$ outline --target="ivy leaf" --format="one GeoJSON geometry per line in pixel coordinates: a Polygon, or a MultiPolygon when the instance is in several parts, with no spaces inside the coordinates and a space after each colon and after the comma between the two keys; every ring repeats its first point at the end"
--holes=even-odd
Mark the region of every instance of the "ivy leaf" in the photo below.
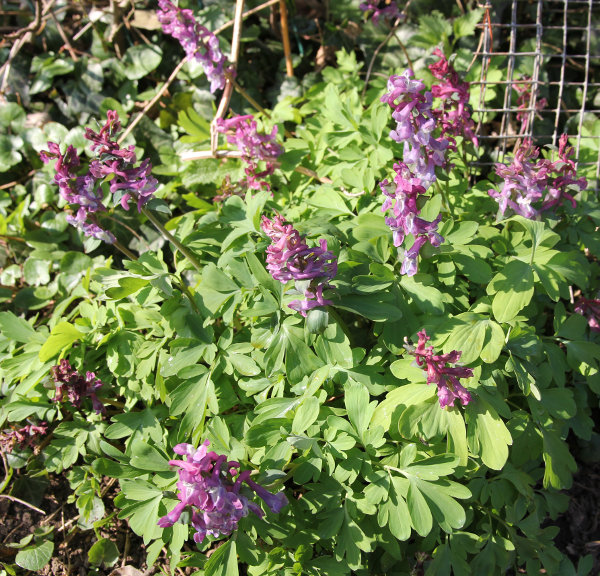
{"type": "Polygon", "coordinates": [[[18,552],[15,559],[16,564],[25,569],[34,572],[38,572],[42,570],[51,559],[54,549],[54,543],[48,539],[30,546],[26,547],[18,552]]]}

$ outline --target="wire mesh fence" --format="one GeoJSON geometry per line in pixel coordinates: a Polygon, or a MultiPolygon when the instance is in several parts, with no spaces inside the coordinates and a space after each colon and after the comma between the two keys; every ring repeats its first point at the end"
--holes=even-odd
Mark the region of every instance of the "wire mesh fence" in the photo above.
{"type": "Polygon", "coordinates": [[[589,186],[598,190],[600,171],[600,34],[600,0],[504,0],[482,5],[486,10],[486,17],[480,26],[481,36],[477,56],[481,65],[479,79],[471,84],[479,87],[478,100],[474,110],[479,120],[478,131],[480,139],[493,149],[493,154],[476,163],[480,165],[489,165],[502,160],[518,140],[525,137],[532,137],[537,145],[557,145],[560,135],[566,132],[574,145],[580,169],[588,178],[589,186]]]}

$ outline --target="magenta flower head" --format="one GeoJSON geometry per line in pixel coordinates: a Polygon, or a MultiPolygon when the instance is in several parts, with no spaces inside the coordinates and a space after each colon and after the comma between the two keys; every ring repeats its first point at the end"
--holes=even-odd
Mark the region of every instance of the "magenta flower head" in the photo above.
{"type": "Polygon", "coordinates": [[[112,233],[101,228],[95,214],[108,211],[103,201],[102,182],[109,177],[111,194],[120,196],[119,204],[128,211],[130,201],[134,200],[139,211],[152,197],[158,186],[158,181],[150,175],[152,167],[149,160],[144,160],[138,167],[133,145],[122,149],[117,140],[121,127],[116,111],[108,110],[106,123],[96,132],[86,127],[85,136],[92,143],[90,147],[97,157],[90,162],[88,173],[79,177],[76,172],[80,165],[76,150],[70,145],[62,155],[58,143],[48,142],[48,151],[42,151],[39,156],[45,164],[51,160],[56,159],[54,180],[58,185],[61,196],[67,203],[80,205],[76,213],[67,215],[67,221],[87,235],[113,244],[116,239],[112,233]]]}
{"type": "Polygon", "coordinates": [[[576,313],[580,314],[586,317],[588,321],[588,325],[593,332],[600,332],[600,299],[588,299],[581,296],[578,300],[574,309],[576,313]]]}
{"type": "MultiPolygon", "coordinates": [[[[442,135],[457,136],[462,136],[472,141],[477,147],[478,141],[474,133],[475,126],[471,116],[471,111],[468,105],[469,99],[469,84],[461,80],[459,75],[440,49],[437,49],[432,53],[440,59],[429,67],[431,73],[442,83],[432,86],[431,90],[433,97],[440,99],[440,106],[432,110],[441,127],[442,135]]],[[[450,144],[454,149],[455,145],[451,138],[450,144]]]]}
{"type": "Polygon", "coordinates": [[[103,386],[102,381],[95,376],[95,373],[88,371],[85,376],[81,375],[78,371],[74,369],[66,359],[62,359],[59,364],[51,367],[51,373],[55,386],[55,395],[53,400],[56,402],[61,402],[65,401],[65,397],[75,408],[80,408],[84,398],[88,397],[92,402],[92,406],[96,413],[101,413],[106,410],[96,393],[99,388],[103,386]]]}
{"type": "MultiPolygon", "coordinates": [[[[226,80],[224,67],[226,60],[220,49],[218,38],[206,28],[197,22],[191,9],[181,9],[168,0],[158,0],[159,8],[157,15],[162,26],[163,32],[172,36],[179,41],[189,59],[194,58],[200,62],[210,83],[210,91],[214,92],[218,89],[224,88],[226,80]]],[[[230,68],[227,73],[234,73],[230,68]]]]}
{"type": "Polygon", "coordinates": [[[377,25],[380,18],[391,20],[394,20],[402,16],[402,14],[395,0],[367,0],[359,5],[360,10],[370,13],[373,24],[377,25]]]}
{"type": "Polygon", "coordinates": [[[391,211],[391,215],[386,217],[385,221],[392,231],[394,244],[397,247],[401,246],[408,234],[414,236],[414,242],[410,249],[405,250],[401,273],[411,276],[417,273],[418,269],[417,263],[420,250],[428,240],[435,247],[439,246],[444,240],[437,232],[437,227],[441,219],[441,216],[430,222],[419,217],[418,197],[426,192],[420,178],[413,175],[406,164],[399,162],[393,166],[396,173],[393,186],[387,179],[379,184],[385,198],[382,208],[384,212],[391,211]]]}
{"type": "Polygon", "coordinates": [[[239,184],[251,189],[258,190],[262,188],[269,189],[269,184],[262,179],[274,173],[275,166],[274,162],[283,151],[283,147],[276,142],[277,126],[273,127],[270,134],[259,134],[256,121],[252,115],[238,116],[228,119],[218,119],[216,124],[218,132],[226,134],[227,142],[237,148],[242,153],[242,158],[246,164],[245,172],[247,179],[239,184]],[[265,170],[258,172],[258,161],[266,162],[265,170]]]}
{"type": "Polygon", "coordinates": [[[585,178],[577,179],[575,163],[571,157],[574,153],[573,148],[568,145],[568,136],[564,133],[559,140],[558,160],[553,162],[547,159],[539,158],[539,149],[533,147],[531,139],[524,139],[521,145],[516,149],[511,163],[507,165],[503,164],[496,164],[495,171],[504,181],[500,192],[492,189],[487,193],[499,203],[499,213],[504,214],[508,207],[517,214],[530,219],[540,218],[541,212],[562,204],[565,199],[574,207],[576,203],[572,193],[585,189],[587,182],[585,178]]]}
{"type": "Polygon", "coordinates": [[[38,425],[32,424],[28,424],[23,427],[4,430],[0,432],[0,451],[5,454],[11,453],[16,446],[21,450],[28,448],[34,448],[37,441],[47,434],[47,426],[46,422],[42,422],[38,425]]]}
{"type": "Polygon", "coordinates": [[[470,368],[446,366],[449,364],[454,364],[458,362],[462,353],[458,351],[453,351],[447,354],[435,355],[433,346],[425,346],[430,339],[424,330],[417,333],[419,338],[417,346],[405,346],[409,353],[415,357],[417,365],[426,370],[427,378],[427,384],[436,384],[439,403],[442,408],[447,406],[454,407],[454,401],[458,400],[464,407],[472,400],[471,395],[465,387],[460,384],[459,378],[468,378],[473,376],[473,372],[470,368]]]}
{"type": "Polygon", "coordinates": [[[401,75],[392,75],[388,81],[388,91],[380,100],[393,108],[392,117],[396,122],[396,128],[390,132],[390,137],[395,141],[403,144],[403,161],[419,179],[426,190],[436,180],[435,167],[446,165],[445,154],[450,142],[442,136],[436,137],[435,133],[438,123],[432,109],[433,93],[425,91],[425,86],[422,81],[413,79],[414,75],[412,70],[407,70],[401,75]]]}
{"type": "Polygon", "coordinates": [[[191,510],[191,523],[195,530],[194,541],[201,544],[208,535],[216,538],[230,535],[237,527],[239,520],[248,515],[249,510],[262,518],[265,513],[244,494],[243,484],[256,493],[274,513],[278,513],[288,502],[283,492],[274,495],[250,479],[250,471],[241,472],[239,462],[227,460],[226,456],[207,451],[210,441],[205,441],[197,450],[191,444],[180,444],[174,447],[174,452],[185,457],[185,460],[171,460],[170,465],[178,467],[179,480],[177,483],[179,503],[165,516],[158,521],[158,525],[163,528],[172,527],[180,518],[185,509],[191,510]]]}
{"type": "MultiPolygon", "coordinates": [[[[524,134],[528,130],[531,118],[531,110],[534,92],[537,98],[537,87],[534,90],[534,82],[530,76],[522,76],[512,87],[518,93],[517,102],[517,107],[519,111],[517,114],[517,121],[521,122],[520,134],[524,134]]],[[[534,113],[541,118],[540,112],[547,107],[547,98],[536,99],[534,113]]]]}
{"type": "Polygon", "coordinates": [[[273,277],[283,283],[293,280],[297,283],[295,288],[304,294],[305,300],[295,300],[288,306],[306,316],[307,311],[320,306],[330,305],[334,303],[323,298],[323,290],[334,287],[328,282],[333,279],[337,273],[337,257],[327,249],[327,242],[323,238],[319,242],[319,246],[311,248],[306,244],[305,240],[291,224],[286,224],[281,215],[277,215],[271,220],[263,215],[261,227],[273,242],[267,249],[267,268],[273,277]]]}

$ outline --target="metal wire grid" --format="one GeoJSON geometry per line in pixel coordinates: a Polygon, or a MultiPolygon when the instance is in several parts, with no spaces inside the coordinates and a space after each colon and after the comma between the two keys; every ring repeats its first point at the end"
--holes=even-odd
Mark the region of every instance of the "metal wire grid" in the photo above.
{"type": "Polygon", "coordinates": [[[576,159],[589,176],[589,186],[598,190],[600,175],[600,128],[582,133],[585,120],[594,127],[600,127],[600,122],[594,123],[591,114],[600,115],[600,0],[509,0],[504,2],[486,3],[483,7],[490,11],[490,18],[481,25],[482,37],[478,54],[481,60],[480,80],[471,84],[480,87],[478,105],[473,111],[479,115],[478,137],[495,148],[495,159],[476,162],[480,166],[490,166],[496,161],[501,161],[521,137],[532,137],[537,145],[556,144],[563,131],[575,140],[576,159]],[[502,59],[506,70],[506,77],[500,81],[488,78],[493,59],[502,59]],[[517,110],[515,87],[529,87],[531,92],[528,105],[517,110]],[[525,79],[516,76],[518,69],[531,69],[530,77],[525,79]],[[538,110],[542,91],[547,100],[547,108],[538,110]],[[516,118],[518,113],[525,118],[519,127],[516,118]],[[497,93],[490,99],[490,88],[497,93]],[[574,101],[574,95],[579,96],[579,102],[574,101]],[[587,152],[580,158],[583,148],[587,152]]]}

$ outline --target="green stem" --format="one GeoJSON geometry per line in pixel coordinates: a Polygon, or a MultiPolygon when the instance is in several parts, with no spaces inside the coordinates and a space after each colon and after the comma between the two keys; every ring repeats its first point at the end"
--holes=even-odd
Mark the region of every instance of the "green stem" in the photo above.
{"type": "Polygon", "coordinates": [[[202,267],[191,251],[189,250],[170,233],[151,212],[151,211],[145,208],[142,208],[142,212],[152,223],[155,227],[163,236],[166,239],[170,242],[177,248],[200,274],[202,271],[202,267]]]}
{"type": "Polygon", "coordinates": [[[0,486],[0,493],[3,493],[4,491],[11,479],[13,474],[13,469],[12,467],[8,467],[6,471],[6,475],[4,480],[0,486]]]}
{"type": "Polygon", "coordinates": [[[113,245],[128,258],[133,261],[137,260],[137,257],[130,251],[124,246],[117,241],[116,240],[113,244],[113,245]]]}

